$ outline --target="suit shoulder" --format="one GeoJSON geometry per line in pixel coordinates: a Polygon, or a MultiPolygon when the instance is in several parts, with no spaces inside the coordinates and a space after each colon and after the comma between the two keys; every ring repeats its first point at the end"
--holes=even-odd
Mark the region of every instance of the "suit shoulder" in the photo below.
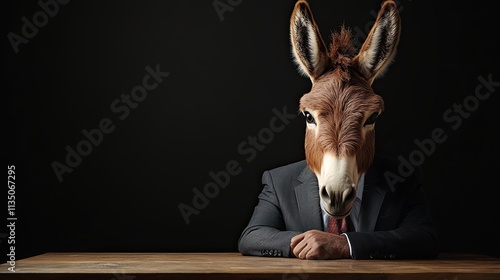
{"type": "Polygon", "coordinates": [[[298,180],[300,176],[303,176],[310,173],[305,160],[295,162],[277,167],[265,171],[262,178],[269,180],[269,179],[273,181],[275,185],[279,185],[283,184],[287,185],[294,184],[298,180]]]}
{"type": "Polygon", "coordinates": [[[276,167],[265,171],[262,175],[262,180],[263,184],[268,185],[272,185],[276,193],[279,193],[279,196],[284,197],[288,197],[288,195],[293,194],[294,185],[295,186],[305,179],[305,175],[312,176],[308,168],[305,160],[303,160],[276,167]]]}
{"type": "Polygon", "coordinates": [[[273,174],[286,173],[296,174],[302,171],[307,165],[307,164],[305,160],[300,160],[302,161],[299,161],[280,166],[267,170],[269,172],[273,174]]]}

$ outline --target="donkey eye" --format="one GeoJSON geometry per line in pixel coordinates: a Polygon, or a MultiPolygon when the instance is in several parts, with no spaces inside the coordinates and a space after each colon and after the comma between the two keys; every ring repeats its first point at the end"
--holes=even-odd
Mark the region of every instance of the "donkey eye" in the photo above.
{"type": "Polygon", "coordinates": [[[307,111],[303,111],[305,112],[303,113],[306,119],[306,122],[309,124],[315,124],[315,120],[311,113],[307,111]]]}
{"type": "Polygon", "coordinates": [[[378,112],[374,112],[366,121],[364,125],[365,126],[369,125],[374,124],[379,114],[378,112]]]}

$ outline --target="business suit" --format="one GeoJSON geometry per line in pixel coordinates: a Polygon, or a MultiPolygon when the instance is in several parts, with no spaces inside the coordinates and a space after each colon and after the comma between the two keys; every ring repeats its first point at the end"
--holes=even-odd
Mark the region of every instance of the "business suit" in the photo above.
{"type": "MultiPolygon", "coordinates": [[[[347,236],[351,245],[353,259],[383,259],[428,258],[435,257],[439,252],[436,230],[426,208],[425,196],[422,189],[421,171],[416,168],[412,175],[390,187],[383,173],[398,174],[398,162],[381,156],[375,156],[373,164],[366,173],[358,227],[355,232],[348,232],[347,236]]],[[[294,257],[290,247],[290,240],[296,235],[312,229],[323,230],[322,217],[317,179],[304,160],[264,172],[262,177],[263,189],[259,196],[259,201],[247,226],[243,231],[238,242],[239,251],[244,255],[287,257],[294,257]]]]}

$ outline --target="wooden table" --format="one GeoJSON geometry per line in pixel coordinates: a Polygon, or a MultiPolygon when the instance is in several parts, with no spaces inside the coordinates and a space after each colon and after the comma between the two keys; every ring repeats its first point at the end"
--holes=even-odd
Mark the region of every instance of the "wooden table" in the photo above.
{"type": "Polygon", "coordinates": [[[478,280],[483,279],[500,280],[500,259],[481,255],[451,255],[443,254],[435,260],[301,260],[297,259],[243,256],[238,253],[48,253],[16,261],[16,272],[10,272],[8,263],[0,265],[0,279],[19,279],[34,280],[49,279],[122,280],[163,279],[283,279],[296,280],[329,279],[405,279],[425,280],[429,279],[456,280],[478,280]]]}

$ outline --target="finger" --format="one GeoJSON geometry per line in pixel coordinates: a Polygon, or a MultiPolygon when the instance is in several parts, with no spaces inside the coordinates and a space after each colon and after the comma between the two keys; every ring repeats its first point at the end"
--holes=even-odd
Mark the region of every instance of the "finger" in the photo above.
{"type": "Polygon", "coordinates": [[[299,234],[295,236],[291,239],[291,244],[289,245],[293,248],[304,239],[304,234],[302,233],[303,234],[299,234]]]}
{"type": "Polygon", "coordinates": [[[305,259],[311,260],[320,259],[320,256],[318,254],[318,248],[313,249],[311,245],[310,248],[307,252],[306,257],[305,255],[305,259]]]}
{"type": "Polygon", "coordinates": [[[303,259],[304,255],[303,249],[305,248],[302,247],[295,247],[293,250],[293,252],[295,256],[296,257],[300,259],[303,259]]]}
{"type": "Polygon", "coordinates": [[[296,257],[298,257],[302,256],[301,258],[305,257],[305,250],[307,247],[307,243],[306,241],[302,241],[298,243],[297,243],[293,249],[293,252],[296,257]]]}
{"type": "Polygon", "coordinates": [[[306,244],[306,247],[303,248],[299,254],[299,258],[302,259],[308,259],[308,255],[311,250],[311,247],[310,246],[306,244]]]}

